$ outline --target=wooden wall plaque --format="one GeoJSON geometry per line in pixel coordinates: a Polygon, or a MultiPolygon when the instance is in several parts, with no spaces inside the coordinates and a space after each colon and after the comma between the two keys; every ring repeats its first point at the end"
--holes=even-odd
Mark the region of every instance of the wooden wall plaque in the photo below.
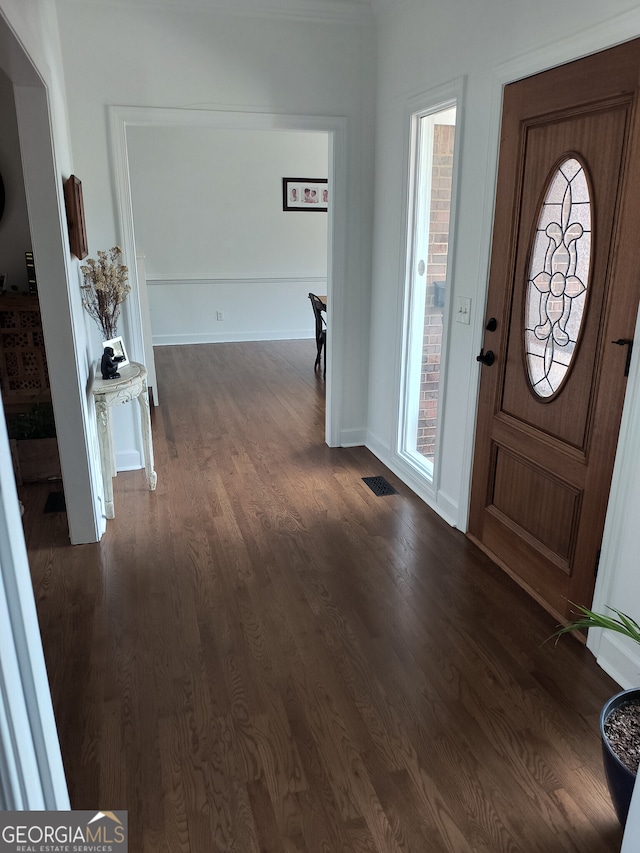
{"type": "Polygon", "coordinates": [[[64,183],[64,195],[71,252],[80,260],[84,259],[88,254],[88,248],[81,181],[76,176],[72,175],[64,183]]]}

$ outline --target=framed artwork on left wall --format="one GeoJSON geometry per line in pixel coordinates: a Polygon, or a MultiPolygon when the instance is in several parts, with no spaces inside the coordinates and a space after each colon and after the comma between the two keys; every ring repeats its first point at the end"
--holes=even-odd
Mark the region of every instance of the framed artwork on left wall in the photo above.
{"type": "Polygon", "coordinates": [[[84,208],[81,182],[76,176],[72,175],[64,182],[64,195],[69,237],[71,251],[79,260],[83,260],[88,254],[88,245],[86,231],[84,208]]]}

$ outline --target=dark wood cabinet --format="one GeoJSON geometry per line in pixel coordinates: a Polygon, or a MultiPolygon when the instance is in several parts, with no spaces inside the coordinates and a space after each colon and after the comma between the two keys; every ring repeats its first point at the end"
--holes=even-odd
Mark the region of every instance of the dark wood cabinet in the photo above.
{"type": "Polygon", "coordinates": [[[15,296],[7,295],[0,298],[0,387],[5,411],[26,411],[35,403],[50,402],[51,398],[39,303],[37,295],[23,295],[15,296]]]}
{"type": "Polygon", "coordinates": [[[49,433],[54,430],[51,396],[38,296],[25,294],[0,296],[0,388],[6,416],[15,475],[17,484],[47,481],[60,479],[61,473],[57,442],[49,433]]]}

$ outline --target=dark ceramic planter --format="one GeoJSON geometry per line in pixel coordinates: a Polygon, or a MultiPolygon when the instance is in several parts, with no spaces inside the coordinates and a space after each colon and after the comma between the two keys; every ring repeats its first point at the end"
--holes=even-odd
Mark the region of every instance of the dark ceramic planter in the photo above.
{"type": "Polygon", "coordinates": [[[614,807],[621,826],[625,826],[636,776],[623,764],[610,747],[604,731],[604,725],[611,712],[623,704],[632,700],[640,701],[640,688],[635,688],[617,693],[603,707],[600,717],[600,730],[605,772],[609,790],[614,807]]]}

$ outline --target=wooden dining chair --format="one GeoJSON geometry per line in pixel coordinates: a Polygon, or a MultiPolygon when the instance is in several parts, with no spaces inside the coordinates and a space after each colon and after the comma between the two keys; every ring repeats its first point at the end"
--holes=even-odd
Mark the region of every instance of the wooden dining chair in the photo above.
{"type": "Polygon", "coordinates": [[[313,293],[309,293],[308,296],[311,302],[315,319],[315,329],[317,350],[317,354],[314,366],[314,370],[320,369],[321,358],[323,361],[323,377],[326,377],[326,322],[323,315],[325,307],[321,299],[313,293]]]}

